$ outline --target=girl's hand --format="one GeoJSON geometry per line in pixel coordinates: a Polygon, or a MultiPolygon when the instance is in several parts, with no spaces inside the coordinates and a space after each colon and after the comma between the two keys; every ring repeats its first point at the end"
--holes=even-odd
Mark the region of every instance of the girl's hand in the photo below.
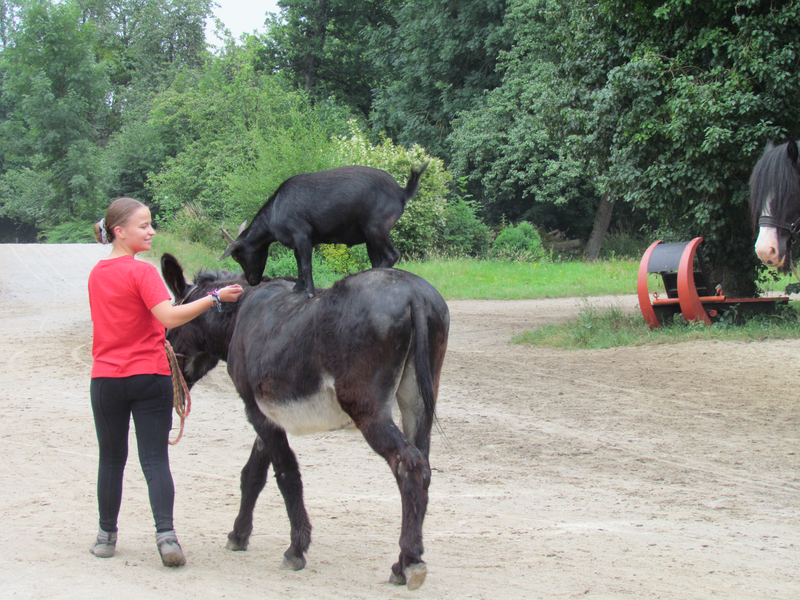
{"type": "Polygon", "coordinates": [[[236,302],[239,298],[243,292],[243,288],[237,284],[227,286],[219,289],[218,291],[219,297],[222,302],[236,302]]]}

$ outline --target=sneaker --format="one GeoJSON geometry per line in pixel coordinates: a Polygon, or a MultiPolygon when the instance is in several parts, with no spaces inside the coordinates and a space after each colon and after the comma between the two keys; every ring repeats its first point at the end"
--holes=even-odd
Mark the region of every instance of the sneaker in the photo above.
{"type": "Polygon", "coordinates": [[[99,529],[97,537],[90,547],[90,552],[96,556],[102,558],[109,558],[114,556],[115,552],[115,547],[117,539],[117,532],[107,532],[101,529],[99,529]]]}
{"type": "Polygon", "coordinates": [[[174,530],[164,532],[156,533],[156,541],[163,565],[169,567],[176,567],[186,565],[186,560],[174,530]]]}

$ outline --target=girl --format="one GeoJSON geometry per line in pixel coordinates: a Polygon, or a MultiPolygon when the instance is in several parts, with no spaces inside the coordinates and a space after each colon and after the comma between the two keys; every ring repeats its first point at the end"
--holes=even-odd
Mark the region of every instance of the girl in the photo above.
{"type": "Polygon", "coordinates": [[[173,392],[171,373],[165,350],[165,330],[177,327],[195,318],[218,302],[236,302],[243,291],[238,284],[217,290],[217,296],[208,296],[183,305],[172,306],[169,294],[154,265],[133,259],[136,253],[150,250],[153,234],[150,212],[145,205],[135,199],[123,197],[116,200],[109,206],[104,219],[94,227],[98,242],[114,244],[108,259],[100,260],[90,274],[88,285],[93,329],[93,362],[90,391],[100,456],[97,488],[99,512],[99,531],[90,551],[98,557],[108,558],[114,555],[117,536],[117,520],[120,509],[124,468],[127,460],[129,421],[133,415],[140,463],[147,482],[151,508],[155,522],[157,546],[164,566],[182,566],[186,561],[173,527],[174,486],[169,466],[168,437],[172,426],[173,392]]]}

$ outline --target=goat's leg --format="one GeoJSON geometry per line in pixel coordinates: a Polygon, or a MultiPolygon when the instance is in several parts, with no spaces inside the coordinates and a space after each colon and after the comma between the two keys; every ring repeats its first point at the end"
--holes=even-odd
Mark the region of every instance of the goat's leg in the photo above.
{"type": "Polygon", "coordinates": [[[257,407],[248,408],[248,418],[263,442],[273,467],[273,474],[285,503],[291,529],[290,537],[291,541],[290,546],[284,554],[283,567],[298,571],[305,567],[306,561],[304,555],[307,551],[311,541],[311,524],[304,505],[302,481],[296,457],[289,445],[285,431],[274,424],[262,414],[257,407]]]}
{"type": "Polygon", "coordinates": [[[393,245],[387,235],[385,236],[371,236],[367,244],[368,255],[373,268],[391,268],[399,261],[400,254],[393,245]]]}
{"type": "Polygon", "coordinates": [[[247,549],[253,526],[253,515],[256,502],[266,483],[270,459],[263,441],[257,435],[249,458],[241,473],[240,483],[241,493],[240,509],[235,521],[233,529],[228,535],[227,549],[235,551],[243,551],[247,549]]]}
{"type": "Polygon", "coordinates": [[[294,289],[297,291],[305,290],[308,298],[315,296],[315,290],[312,273],[312,248],[311,240],[307,237],[298,235],[294,238],[295,248],[295,255],[298,266],[298,281],[294,289]]]}
{"type": "Polygon", "coordinates": [[[423,551],[422,528],[427,506],[431,471],[426,457],[414,446],[410,444],[394,423],[390,416],[382,412],[357,423],[359,428],[370,446],[389,463],[400,490],[402,507],[402,524],[399,544],[401,549],[398,562],[393,565],[390,582],[400,585],[407,584],[409,589],[416,589],[421,586],[425,579],[427,571],[422,558],[423,551]]]}

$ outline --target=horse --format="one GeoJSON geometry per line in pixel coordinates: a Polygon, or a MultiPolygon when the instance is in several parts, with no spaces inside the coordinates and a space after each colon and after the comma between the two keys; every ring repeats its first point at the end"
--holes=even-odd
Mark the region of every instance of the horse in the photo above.
{"type": "Polygon", "coordinates": [[[230,256],[241,265],[250,285],[257,285],[263,276],[270,244],[276,241],[294,250],[298,268],[297,291],[304,290],[309,298],[315,294],[312,272],[312,248],[320,243],[354,245],[365,243],[372,268],[392,267],[400,257],[390,239],[390,232],[403,213],[407,203],[418,191],[420,177],[428,166],[427,162],[420,166],[412,169],[405,188],[401,188],[390,174],[383,170],[361,166],[344,166],[324,171],[296,175],[283,182],[258,212],[249,226],[244,221],[235,240],[223,228],[222,233],[230,244],[219,260],[230,256]]]}
{"type": "Polygon", "coordinates": [[[221,311],[209,310],[188,323],[167,332],[167,338],[176,353],[183,356],[180,369],[190,387],[222,360],[245,406],[247,417],[257,434],[249,459],[241,472],[241,503],[226,547],[232,550],[246,550],[253,527],[253,512],[258,496],[265,485],[270,464],[285,502],[291,527],[290,545],[284,554],[284,567],[301,570],[311,539],[311,524],[303,502],[303,488],[297,460],[287,441],[287,433],[303,434],[355,425],[373,450],[388,462],[401,493],[402,517],[399,560],[393,565],[390,582],[416,590],[425,580],[427,570],[423,555],[422,529],[431,477],[429,450],[440,377],[449,331],[449,307],[435,288],[420,277],[398,269],[372,269],[346,277],[309,300],[295,289],[295,277],[268,279],[250,287],[239,274],[200,272],[191,286],[186,282],[181,264],[171,254],[162,255],[162,274],[177,303],[191,301],[229,283],[241,283],[245,290],[237,303],[220,304],[221,311]],[[402,419],[402,432],[392,419],[392,406],[396,400],[402,419]]]}
{"type": "Polygon", "coordinates": [[[750,178],[750,210],[754,228],[758,227],[759,232],[755,247],[756,253],[767,267],[783,267],[787,254],[790,253],[792,240],[800,231],[800,168],[798,164],[798,145],[794,139],[778,146],[768,143],[763,154],[756,164],[750,178]]]}

